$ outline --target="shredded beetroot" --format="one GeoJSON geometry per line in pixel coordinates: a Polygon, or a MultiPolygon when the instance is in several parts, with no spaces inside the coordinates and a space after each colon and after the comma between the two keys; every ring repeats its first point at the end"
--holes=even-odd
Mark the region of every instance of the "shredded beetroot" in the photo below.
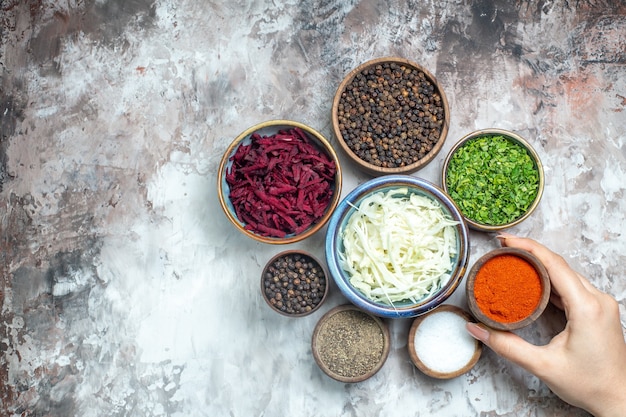
{"type": "Polygon", "coordinates": [[[262,236],[282,238],[288,235],[301,233],[317,222],[324,214],[332,198],[336,168],[334,161],[316,147],[300,128],[291,128],[270,136],[252,135],[250,144],[239,146],[231,158],[232,165],[226,174],[226,181],[230,188],[229,198],[239,219],[245,223],[245,228],[262,236]]]}

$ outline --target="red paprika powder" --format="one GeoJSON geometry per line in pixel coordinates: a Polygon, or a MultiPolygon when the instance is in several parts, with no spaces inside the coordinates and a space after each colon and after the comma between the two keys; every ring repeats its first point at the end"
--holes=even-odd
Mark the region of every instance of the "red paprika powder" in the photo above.
{"type": "Polygon", "coordinates": [[[514,255],[504,254],[490,259],[481,267],[476,276],[474,287],[474,295],[479,309],[490,318],[498,322],[507,323],[517,322],[529,316],[539,304],[542,292],[542,287],[539,275],[533,266],[526,260],[514,255]]]}

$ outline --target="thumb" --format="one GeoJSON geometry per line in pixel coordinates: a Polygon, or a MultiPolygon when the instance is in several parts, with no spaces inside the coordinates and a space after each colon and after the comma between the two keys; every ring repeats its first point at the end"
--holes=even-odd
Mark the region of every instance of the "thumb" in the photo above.
{"type": "Polygon", "coordinates": [[[535,369],[538,363],[538,358],[540,354],[540,348],[527,342],[523,339],[515,334],[510,332],[500,331],[489,328],[481,324],[471,323],[467,323],[466,327],[471,336],[482,342],[500,356],[516,364],[534,374],[536,374],[535,369]]]}

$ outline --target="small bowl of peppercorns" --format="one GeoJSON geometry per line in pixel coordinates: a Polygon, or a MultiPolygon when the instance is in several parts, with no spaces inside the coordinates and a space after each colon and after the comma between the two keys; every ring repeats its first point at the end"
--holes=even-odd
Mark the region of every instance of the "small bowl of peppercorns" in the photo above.
{"type": "Polygon", "coordinates": [[[300,317],[308,315],[316,311],[323,304],[329,292],[329,287],[327,279],[328,274],[324,265],[314,256],[306,251],[298,250],[287,250],[277,254],[269,260],[263,270],[261,277],[261,291],[264,299],[270,308],[283,315],[291,317],[300,317]]]}
{"type": "Polygon", "coordinates": [[[430,72],[416,63],[396,56],[370,60],[353,69],[341,82],[334,97],[331,116],[334,133],[340,145],[351,160],[366,173],[375,176],[389,174],[408,174],[417,171],[432,161],[442,148],[448,132],[450,120],[449,106],[442,88],[430,72]]]}

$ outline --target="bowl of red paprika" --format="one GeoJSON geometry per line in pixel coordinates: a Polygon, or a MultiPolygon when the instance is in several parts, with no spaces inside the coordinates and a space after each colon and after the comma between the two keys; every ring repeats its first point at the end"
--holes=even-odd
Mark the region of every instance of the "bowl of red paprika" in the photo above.
{"type": "Polygon", "coordinates": [[[550,295],[551,287],[548,273],[543,264],[532,253],[516,248],[500,248],[487,253],[477,260],[470,270],[466,282],[466,293],[469,309],[473,316],[479,321],[495,329],[508,331],[522,328],[536,321],[546,308],[550,295]]]}
{"type": "Polygon", "coordinates": [[[342,187],[342,173],[338,157],[329,141],[318,131],[302,123],[289,120],[270,120],[250,127],[237,136],[223,154],[218,171],[218,195],[221,207],[232,224],[245,235],[259,242],[271,244],[287,244],[300,241],[314,234],[326,224],[339,201],[342,187]]]}

